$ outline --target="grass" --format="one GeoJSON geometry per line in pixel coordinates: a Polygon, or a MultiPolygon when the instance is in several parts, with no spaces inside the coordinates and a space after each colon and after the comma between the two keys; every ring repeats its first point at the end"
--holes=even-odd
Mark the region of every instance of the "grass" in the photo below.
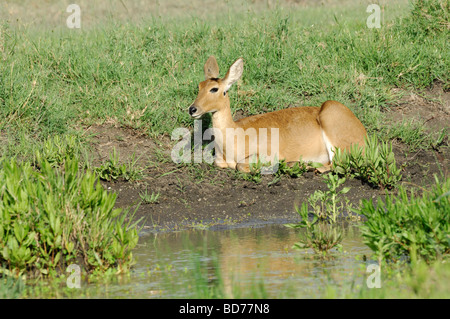
{"type": "Polygon", "coordinates": [[[312,248],[316,254],[326,257],[330,250],[334,248],[342,251],[342,247],[341,242],[343,238],[343,232],[342,225],[339,223],[345,210],[349,210],[350,206],[344,196],[350,189],[349,187],[341,187],[346,179],[340,177],[336,174],[329,173],[323,176],[328,189],[325,191],[317,190],[309,197],[307,201],[303,202],[300,208],[296,206],[296,211],[301,219],[298,223],[292,224],[293,223],[284,225],[291,228],[304,228],[304,232],[300,232],[300,241],[294,244],[294,248],[301,249],[307,249],[312,248]],[[310,221],[309,215],[312,215],[312,220],[310,221]],[[308,210],[311,205],[312,211],[308,210]]]}
{"type": "Polygon", "coordinates": [[[374,135],[365,138],[365,145],[364,149],[356,145],[352,145],[348,151],[345,150],[335,149],[335,155],[333,158],[333,164],[332,168],[333,172],[342,175],[355,177],[367,183],[373,187],[377,187],[391,189],[395,187],[402,178],[401,169],[397,167],[394,153],[392,150],[392,143],[381,141],[374,135]]]}
{"type": "Polygon", "coordinates": [[[39,159],[36,167],[32,167],[29,162],[17,163],[14,159],[2,161],[0,171],[0,251],[0,274],[28,278],[60,276],[72,262],[83,268],[83,274],[100,274],[114,271],[118,273],[127,271],[133,263],[132,248],[137,244],[138,236],[137,221],[132,221],[133,215],[114,208],[117,194],[110,194],[99,184],[97,176],[91,171],[80,171],[78,159],[67,157],[62,166],[55,168],[46,160],[39,159]]]}
{"type": "Polygon", "coordinates": [[[412,259],[421,259],[427,262],[448,257],[450,250],[450,178],[441,180],[435,175],[435,185],[429,190],[424,190],[423,195],[419,197],[414,189],[409,194],[403,186],[398,189],[398,195],[387,195],[385,199],[378,198],[376,205],[371,201],[363,200],[358,212],[368,218],[362,227],[362,234],[365,242],[374,252],[379,260],[395,261],[403,258],[412,259]]]}
{"type": "MultiPolygon", "coordinates": [[[[292,104],[319,105],[326,99],[335,99],[347,104],[358,113],[363,110],[370,115],[360,118],[371,132],[377,129],[366,119],[378,115],[379,109],[395,101],[396,95],[392,93],[392,88],[419,89],[430,85],[437,80],[448,84],[449,46],[445,32],[434,32],[431,36],[416,38],[410,29],[409,20],[396,18],[385,21],[381,29],[369,29],[365,26],[366,14],[364,9],[357,17],[350,18],[349,8],[303,8],[295,10],[286,10],[280,7],[271,12],[263,11],[256,15],[252,10],[215,20],[184,19],[164,21],[156,18],[147,20],[139,24],[118,24],[111,21],[98,28],[82,30],[56,29],[56,33],[48,29],[15,28],[5,23],[1,24],[0,41],[3,62],[0,66],[0,129],[8,140],[45,140],[48,135],[69,133],[81,124],[108,121],[144,130],[152,136],[168,135],[176,127],[189,127],[193,124],[185,108],[195,99],[197,83],[202,79],[202,64],[211,53],[216,55],[223,72],[240,55],[245,58],[245,70],[243,78],[237,89],[230,91],[233,111],[243,110],[245,114],[254,114],[283,108],[292,104]]],[[[13,156],[28,150],[3,146],[2,152],[13,156]]],[[[386,5],[385,11],[403,12],[393,6],[386,5]]]]}
{"type": "Polygon", "coordinates": [[[135,154],[133,154],[127,163],[120,164],[119,159],[119,155],[115,148],[114,148],[112,153],[110,154],[110,158],[99,166],[93,168],[93,169],[99,177],[100,179],[108,181],[115,181],[119,179],[123,179],[127,181],[135,181],[141,179],[143,176],[143,172],[146,168],[138,167],[137,162],[138,159],[135,158],[135,154]]]}
{"type": "Polygon", "coordinates": [[[141,199],[144,204],[151,204],[158,203],[158,200],[160,196],[160,194],[159,192],[155,194],[153,191],[150,195],[148,192],[148,190],[146,190],[146,191],[139,194],[139,195],[141,199]]]}

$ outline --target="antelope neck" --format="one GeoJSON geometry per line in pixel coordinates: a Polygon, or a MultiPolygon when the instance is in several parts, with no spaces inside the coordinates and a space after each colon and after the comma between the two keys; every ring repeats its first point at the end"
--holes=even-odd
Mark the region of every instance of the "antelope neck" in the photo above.
{"type": "Polygon", "coordinates": [[[223,130],[227,128],[235,128],[236,126],[231,114],[230,104],[228,99],[225,103],[225,106],[220,109],[220,110],[215,112],[212,116],[213,127],[218,129],[223,130]]]}

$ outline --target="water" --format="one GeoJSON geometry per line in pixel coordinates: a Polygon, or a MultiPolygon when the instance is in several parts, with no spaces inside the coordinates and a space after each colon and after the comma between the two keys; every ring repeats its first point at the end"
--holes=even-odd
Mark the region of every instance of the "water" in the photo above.
{"type": "Polygon", "coordinates": [[[298,230],[289,229],[281,225],[267,225],[260,227],[222,230],[218,231],[206,230],[195,230],[169,233],[149,234],[142,236],[137,247],[133,252],[137,262],[129,276],[115,284],[109,284],[96,293],[101,297],[114,298],[202,298],[211,296],[244,298],[259,297],[286,298],[290,297],[301,298],[313,298],[323,296],[327,286],[340,290],[347,290],[363,285],[367,276],[362,260],[362,255],[370,255],[370,250],[362,242],[357,227],[351,226],[345,229],[342,252],[334,252],[331,258],[323,259],[309,251],[292,249],[292,245],[298,241],[298,230]],[[211,294],[211,287],[218,287],[219,294],[211,294]]]}

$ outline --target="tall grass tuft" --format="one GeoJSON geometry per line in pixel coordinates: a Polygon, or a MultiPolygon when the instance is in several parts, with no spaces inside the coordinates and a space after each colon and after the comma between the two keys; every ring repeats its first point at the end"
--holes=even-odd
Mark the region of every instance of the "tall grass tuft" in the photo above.
{"type": "Polygon", "coordinates": [[[448,33],[450,29],[450,1],[446,0],[419,0],[412,2],[412,6],[411,15],[403,21],[407,31],[413,36],[419,36],[423,37],[428,36],[435,36],[446,32],[448,33]]]}

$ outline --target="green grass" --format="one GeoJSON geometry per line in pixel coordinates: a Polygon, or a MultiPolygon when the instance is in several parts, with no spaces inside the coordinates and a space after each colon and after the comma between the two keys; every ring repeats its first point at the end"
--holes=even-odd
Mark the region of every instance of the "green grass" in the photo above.
{"type": "Polygon", "coordinates": [[[110,154],[110,158],[99,166],[93,168],[93,169],[100,179],[108,181],[115,181],[119,179],[123,179],[127,181],[135,181],[140,179],[144,176],[143,172],[146,168],[138,167],[136,158],[134,153],[128,161],[128,163],[124,163],[120,164],[119,159],[119,155],[115,148],[114,148],[112,153],[110,154]]]}
{"type": "Polygon", "coordinates": [[[440,180],[435,175],[435,185],[429,190],[424,190],[423,195],[419,197],[414,189],[409,194],[403,186],[398,189],[398,195],[387,195],[385,199],[378,198],[377,203],[364,199],[357,213],[364,215],[368,219],[361,228],[364,241],[374,252],[379,260],[398,260],[403,258],[412,259],[422,259],[428,262],[437,259],[448,257],[450,250],[450,178],[440,180]]]}
{"type": "Polygon", "coordinates": [[[158,200],[160,196],[160,192],[156,193],[152,192],[150,195],[146,189],[146,191],[139,194],[139,195],[141,199],[144,204],[151,204],[158,203],[158,200]]]}
{"type": "MultiPolygon", "coordinates": [[[[121,24],[111,21],[99,27],[78,30],[17,28],[4,23],[0,27],[0,43],[3,61],[0,66],[0,131],[10,140],[44,140],[48,135],[63,134],[76,130],[80,123],[101,122],[107,120],[141,129],[153,136],[168,134],[176,127],[190,127],[193,123],[185,109],[196,97],[197,85],[202,79],[202,68],[207,56],[216,54],[223,75],[233,61],[242,56],[245,60],[245,72],[241,83],[230,92],[233,111],[241,109],[247,114],[255,114],[283,108],[289,105],[319,105],[327,99],[335,99],[347,104],[359,114],[368,114],[360,118],[370,131],[377,130],[368,119],[371,113],[379,114],[379,108],[396,100],[391,88],[396,87],[408,89],[424,88],[437,80],[447,84],[450,64],[448,34],[437,29],[425,37],[418,38],[412,31],[422,26],[410,26],[417,21],[410,19],[385,19],[381,29],[368,29],[365,24],[366,18],[365,7],[359,5],[359,14],[355,16],[348,5],[341,8],[312,7],[288,10],[281,8],[271,11],[231,13],[215,20],[181,19],[175,20],[149,19],[139,24],[121,24]]],[[[385,10],[392,16],[408,16],[408,11],[387,4],[385,10]]],[[[2,151],[10,156],[25,149],[2,146],[2,151]]]]}
{"type": "Polygon", "coordinates": [[[394,188],[402,178],[401,169],[397,167],[394,153],[392,150],[392,143],[381,141],[374,135],[365,138],[365,146],[363,149],[357,145],[352,145],[349,151],[345,150],[335,149],[335,155],[333,158],[333,172],[342,175],[355,177],[367,183],[373,187],[379,187],[383,189],[387,188],[390,189],[394,188]]]}
{"type": "Polygon", "coordinates": [[[131,250],[137,244],[138,236],[137,221],[133,221],[133,215],[114,208],[117,194],[110,194],[101,186],[96,175],[91,171],[80,170],[78,159],[66,157],[61,167],[55,167],[48,161],[41,159],[36,162],[36,167],[31,166],[28,162],[17,163],[14,159],[1,161],[0,174],[0,244],[0,277],[7,275],[29,278],[40,277],[53,277],[61,275],[70,264],[74,263],[83,269],[83,274],[98,274],[116,272],[126,272],[134,262],[131,250]]]}
{"type": "Polygon", "coordinates": [[[324,191],[318,190],[311,194],[307,201],[303,202],[301,207],[296,207],[296,211],[301,219],[298,223],[292,224],[293,223],[284,225],[291,228],[304,228],[304,232],[299,232],[300,241],[294,244],[294,247],[298,249],[307,249],[312,248],[316,254],[321,254],[322,257],[326,257],[330,250],[334,248],[342,251],[342,245],[340,244],[343,238],[343,226],[338,222],[342,221],[344,210],[348,211],[351,206],[348,204],[348,200],[343,196],[350,190],[350,187],[341,187],[345,182],[346,178],[340,178],[337,174],[329,173],[322,177],[327,185],[328,190],[324,191]],[[309,220],[309,215],[312,215],[312,221],[309,220]],[[310,205],[312,210],[308,209],[310,205]]]}

